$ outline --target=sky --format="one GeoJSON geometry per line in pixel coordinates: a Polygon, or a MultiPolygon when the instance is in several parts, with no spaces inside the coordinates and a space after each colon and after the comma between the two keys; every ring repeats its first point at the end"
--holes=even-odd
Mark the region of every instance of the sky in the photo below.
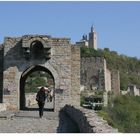
{"type": "Polygon", "coordinates": [[[4,43],[4,37],[18,37],[29,34],[33,34],[50,35],[53,37],[62,37],[71,38],[71,43],[75,43],[77,41],[81,40],[83,34],[88,34],[92,25],[94,25],[95,29],[97,33],[97,48],[108,48],[113,51],[117,51],[119,54],[128,55],[126,56],[136,57],[140,59],[140,1],[133,2],[131,1],[125,2],[119,1],[115,2],[113,1],[107,2],[103,1],[103,2],[99,1],[99,2],[95,1],[85,2],[74,2],[76,1],[70,2],[66,1],[60,2],[28,2],[20,2],[22,1],[16,2],[4,2],[0,1],[0,44],[4,43]]]}

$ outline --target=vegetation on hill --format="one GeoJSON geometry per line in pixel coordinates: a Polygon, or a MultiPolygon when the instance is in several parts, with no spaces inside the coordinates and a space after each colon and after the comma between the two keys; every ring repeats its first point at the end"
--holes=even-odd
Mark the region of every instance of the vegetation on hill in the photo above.
{"type": "Polygon", "coordinates": [[[125,95],[119,95],[121,96],[116,96],[113,101],[109,104],[107,108],[105,108],[97,113],[104,118],[104,119],[108,121],[108,124],[116,128],[121,132],[132,133],[139,133],[140,131],[140,97],[125,95]]]}
{"type": "Polygon", "coordinates": [[[107,68],[111,70],[115,69],[119,70],[120,74],[120,86],[121,90],[126,90],[129,84],[133,84],[140,85],[140,60],[135,57],[129,57],[125,55],[120,55],[116,52],[115,51],[111,51],[107,48],[103,49],[105,50],[98,49],[100,50],[95,50],[91,48],[87,48],[81,47],[81,57],[104,57],[106,60],[107,64],[107,68]]]}

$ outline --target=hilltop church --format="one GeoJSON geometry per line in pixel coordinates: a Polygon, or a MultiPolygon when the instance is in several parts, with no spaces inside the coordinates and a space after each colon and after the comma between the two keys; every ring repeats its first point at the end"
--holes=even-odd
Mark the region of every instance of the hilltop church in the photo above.
{"type": "Polygon", "coordinates": [[[93,27],[92,25],[91,30],[89,34],[89,39],[88,39],[86,34],[83,35],[82,39],[78,42],[76,42],[76,44],[81,46],[82,47],[87,47],[92,48],[96,50],[97,50],[97,36],[94,26],[93,27]]]}

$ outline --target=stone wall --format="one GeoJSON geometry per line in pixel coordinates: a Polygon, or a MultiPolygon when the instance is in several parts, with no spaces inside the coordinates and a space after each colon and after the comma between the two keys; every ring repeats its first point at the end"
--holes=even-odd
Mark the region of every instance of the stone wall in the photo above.
{"type": "Polygon", "coordinates": [[[3,101],[2,99],[3,97],[3,93],[2,95],[3,90],[2,92],[3,88],[3,47],[0,43],[0,103],[4,102],[3,101]]]}
{"type": "Polygon", "coordinates": [[[111,80],[112,90],[114,93],[115,94],[120,94],[120,75],[118,70],[114,70],[112,71],[111,72],[111,80]]]}
{"type": "Polygon", "coordinates": [[[127,90],[126,93],[127,94],[129,94],[135,96],[140,96],[140,87],[139,87],[135,85],[131,84],[132,85],[129,85],[127,90]]]}
{"type": "Polygon", "coordinates": [[[7,37],[5,39],[3,44],[4,46],[4,63],[3,92],[3,98],[4,102],[7,103],[8,108],[13,109],[13,108],[18,109],[20,108],[20,103],[24,100],[23,96],[21,100],[21,95],[25,93],[22,90],[25,90],[23,85],[21,91],[21,87],[22,83],[24,85],[27,77],[30,73],[36,69],[42,71],[46,70],[50,72],[52,75],[54,79],[55,87],[55,107],[59,109],[60,108],[64,106],[66,104],[72,104],[74,98],[75,99],[79,102],[80,98],[79,99],[80,86],[80,51],[79,47],[73,46],[71,46],[70,41],[70,39],[66,38],[53,38],[49,36],[42,36],[36,35],[38,36],[24,36],[15,38],[7,37]],[[32,45],[35,41],[40,42],[41,45],[43,45],[43,57],[40,58],[36,60],[32,51],[33,49],[32,45]],[[22,94],[20,93],[23,92],[22,94]]]}
{"type": "Polygon", "coordinates": [[[113,91],[114,93],[119,94],[120,92],[120,78],[119,71],[115,70],[113,71],[109,71],[111,70],[107,69],[106,60],[104,58],[96,57],[89,57],[87,58],[81,58],[81,85],[86,87],[89,90],[93,89],[92,90],[96,89],[103,90],[107,92],[109,91],[113,91]]]}
{"type": "Polygon", "coordinates": [[[63,112],[64,110],[69,116],[77,125],[81,133],[117,133],[118,131],[117,129],[113,128],[112,127],[108,125],[108,123],[96,114],[94,110],[91,110],[85,109],[79,106],[74,107],[74,106],[67,105],[63,108],[63,112]]]}
{"type": "MultiPolygon", "coordinates": [[[[83,85],[87,87],[89,89],[97,87],[99,87],[99,71],[104,71],[104,67],[106,67],[105,64],[105,60],[104,58],[96,57],[91,57],[87,58],[81,58],[81,85],[83,85]]],[[[103,89],[105,88],[103,87],[102,87],[103,89]]]]}
{"type": "Polygon", "coordinates": [[[18,106],[18,102],[17,100],[19,97],[18,93],[19,87],[16,86],[19,86],[19,82],[17,80],[19,72],[18,67],[18,65],[22,65],[22,63],[20,63],[20,58],[21,60],[19,49],[18,44],[20,40],[20,38],[10,38],[8,37],[4,39],[4,57],[3,61],[4,65],[3,70],[4,68],[3,75],[3,102],[6,103],[8,108],[11,109],[16,109],[16,106],[18,106]]]}
{"type": "Polygon", "coordinates": [[[110,91],[111,91],[111,74],[110,69],[109,71],[106,67],[105,72],[105,85],[106,87],[105,88],[107,92],[110,91]]]}
{"type": "Polygon", "coordinates": [[[140,88],[139,88],[135,86],[134,87],[134,96],[140,96],[140,88]]]}
{"type": "Polygon", "coordinates": [[[71,92],[72,102],[73,102],[72,104],[80,105],[80,47],[79,47],[75,45],[71,46],[71,52],[72,50],[71,59],[71,71],[72,71],[71,76],[72,80],[71,78],[71,88],[72,86],[71,92]]]}
{"type": "Polygon", "coordinates": [[[55,109],[58,110],[62,107],[67,103],[71,104],[71,45],[68,39],[63,38],[62,40],[59,38],[53,38],[52,41],[51,56],[52,56],[49,63],[52,65],[57,72],[59,79],[59,87],[56,87],[61,90],[57,93],[55,93],[55,109]]]}

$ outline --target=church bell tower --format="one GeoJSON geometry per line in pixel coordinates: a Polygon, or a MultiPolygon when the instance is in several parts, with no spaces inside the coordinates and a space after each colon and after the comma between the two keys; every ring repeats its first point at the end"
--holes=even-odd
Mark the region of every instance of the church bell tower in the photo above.
{"type": "Polygon", "coordinates": [[[89,48],[95,48],[93,49],[97,50],[97,36],[94,26],[92,24],[91,31],[89,34],[89,48]]]}

